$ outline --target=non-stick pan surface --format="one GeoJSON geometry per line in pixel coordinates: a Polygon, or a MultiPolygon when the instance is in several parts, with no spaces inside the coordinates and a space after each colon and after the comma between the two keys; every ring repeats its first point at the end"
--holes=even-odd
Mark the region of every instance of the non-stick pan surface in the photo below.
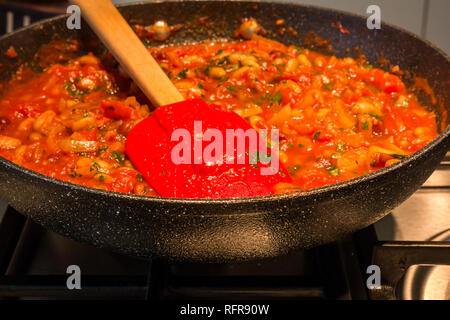
{"type": "MultiPolygon", "coordinates": [[[[374,65],[382,57],[416,75],[427,79],[438,100],[438,104],[432,105],[429,98],[423,96],[423,102],[436,112],[442,131],[439,137],[421,150],[399,163],[371,174],[338,184],[302,193],[278,195],[255,198],[212,200],[204,199],[191,200],[147,197],[109,192],[80,186],[50,178],[27,170],[0,157],[0,196],[20,212],[29,216],[47,228],[77,240],[133,256],[146,258],[156,255],[178,260],[214,262],[255,259],[276,256],[300,247],[309,247],[336,240],[340,237],[372,224],[409,197],[431,174],[450,147],[450,129],[445,115],[450,103],[449,77],[450,63],[447,56],[429,44],[402,30],[383,24],[381,30],[368,30],[364,18],[331,10],[291,4],[260,2],[208,1],[189,1],[177,2],[165,1],[122,6],[121,11],[128,20],[139,21],[146,25],[163,18],[170,24],[184,23],[184,27],[167,41],[168,45],[214,38],[230,38],[243,17],[254,17],[276,38],[283,42],[304,45],[307,33],[313,31],[322,38],[330,40],[335,54],[339,56],[355,56],[362,52],[374,65]],[[276,31],[275,20],[282,17],[299,35],[287,33],[282,38],[276,31]],[[331,25],[339,21],[351,34],[344,34],[331,25]],[[198,26],[198,18],[209,16],[207,25],[198,26]]],[[[1,55],[1,78],[8,77],[22,62],[29,61],[40,46],[48,42],[54,35],[81,40],[86,49],[99,53],[103,48],[84,21],[80,30],[67,30],[65,17],[58,17],[10,34],[0,39],[0,53],[13,44],[20,56],[13,62],[1,55]]]]}

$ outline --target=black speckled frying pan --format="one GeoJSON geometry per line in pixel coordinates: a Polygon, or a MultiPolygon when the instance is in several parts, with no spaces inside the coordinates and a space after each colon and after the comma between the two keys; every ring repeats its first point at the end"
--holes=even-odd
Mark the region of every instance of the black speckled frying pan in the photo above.
{"type": "MultiPolygon", "coordinates": [[[[357,55],[352,49],[355,45],[374,65],[381,56],[416,75],[427,79],[440,103],[434,105],[424,96],[422,101],[437,113],[441,134],[426,147],[398,163],[371,174],[338,184],[301,193],[252,198],[216,200],[192,200],[149,197],[109,192],[80,186],[50,178],[33,172],[0,158],[0,197],[6,200],[15,208],[49,229],[77,240],[133,256],[145,258],[156,255],[178,260],[214,262],[263,258],[283,254],[294,248],[314,246],[335,240],[375,222],[410,196],[431,174],[450,147],[450,127],[445,115],[450,109],[450,62],[446,55],[428,43],[400,29],[384,24],[381,30],[367,30],[365,18],[330,10],[299,5],[263,2],[203,1],[164,2],[124,5],[121,10],[127,19],[150,24],[157,19],[165,19],[170,24],[184,23],[185,27],[167,41],[172,44],[215,38],[230,38],[243,17],[257,18],[266,30],[276,32],[273,36],[286,43],[302,44],[308,32],[314,31],[317,35],[330,40],[335,54],[339,56],[357,55]],[[277,35],[275,24],[276,18],[283,18],[299,35],[277,35]],[[198,17],[209,16],[208,27],[196,27],[198,17]],[[332,26],[332,22],[340,22],[351,34],[345,34],[332,26]]],[[[97,52],[104,50],[84,21],[81,30],[67,30],[65,17],[57,17],[0,38],[0,52],[4,52],[12,44],[20,54],[15,63],[1,55],[1,78],[7,77],[20,63],[31,59],[39,47],[48,42],[56,32],[63,37],[80,39],[89,49],[97,52]]]]}

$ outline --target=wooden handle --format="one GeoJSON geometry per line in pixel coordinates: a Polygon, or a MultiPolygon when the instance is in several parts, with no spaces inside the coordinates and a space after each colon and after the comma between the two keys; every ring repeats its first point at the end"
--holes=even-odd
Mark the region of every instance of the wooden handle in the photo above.
{"type": "Polygon", "coordinates": [[[166,105],[184,100],[182,96],[154,59],[126,21],[112,3],[108,0],[71,0],[72,3],[78,5],[84,18],[124,69],[150,100],[156,106],[166,105]]]}

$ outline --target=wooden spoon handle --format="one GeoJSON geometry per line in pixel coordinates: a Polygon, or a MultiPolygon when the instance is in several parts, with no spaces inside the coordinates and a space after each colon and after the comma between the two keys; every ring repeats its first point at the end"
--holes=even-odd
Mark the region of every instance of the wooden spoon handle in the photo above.
{"type": "Polygon", "coordinates": [[[151,101],[156,106],[171,104],[184,100],[183,96],[179,92],[154,59],[126,21],[119,12],[109,0],[71,0],[71,2],[79,6],[84,18],[129,75],[151,101]]]}

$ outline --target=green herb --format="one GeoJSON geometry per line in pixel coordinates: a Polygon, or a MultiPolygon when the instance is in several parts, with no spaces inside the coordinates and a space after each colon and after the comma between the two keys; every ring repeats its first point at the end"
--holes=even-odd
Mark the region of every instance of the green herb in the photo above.
{"type": "Polygon", "coordinates": [[[304,146],[304,145],[300,143],[300,144],[297,145],[301,148],[305,147],[304,146]]]}
{"type": "Polygon", "coordinates": [[[373,67],[373,65],[369,64],[370,65],[366,65],[365,67],[367,70],[371,70],[373,67]]]}
{"type": "Polygon", "coordinates": [[[389,155],[397,159],[401,159],[399,160],[406,158],[407,156],[408,155],[396,154],[391,154],[389,155]]]}
{"type": "Polygon", "coordinates": [[[222,52],[223,54],[223,49],[219,49],[216,54],[216,56],[221,54],[222,52]]]}
{"type": "Polygon", "coordinates": [[[403,108],[408,108],[409,107],[409,103],[406,101],[404,101],[402,105],[403,108]]]}
{"type": "Polygon", "coordinates": [[[365,130],[369,130],[369,123],[367,121],[363,121],[365,122],[362,122],[362,129],[365,130]]]}
{"type": "Polygon", "coordinates": [[[382,117],[377,114],[373,112],[368,112],[367,114],[377,119],[378,120],[382,121],[382,117]]]}
{"type": "Polygon", "coordinates": [[[126,139],[127,138],[123,135],[119,134],[117,134],[115,138],[117,141],[125,141],[126,139]]]}
{"type": "Polygon", "coordinates": [[[318,139],[321,134],[321,133],[322,132],[318,131],[314,134],[313,139],[318,139]]]}
{"type": "Polygon", "coordinates": [[[105,151],[110,147],[108,146],[100,146],[97,151],[98,154],[100,154],[105,151]]]}
{"type": "Polygon", "coordinates": [[[226,56],[224,57],[218,61],[217,62],[217,66],[220,66],[228,63],[229,59],[229,56],[226,56]]]}
{"type": "Polygon", "coordinates": [[[286,177],[286,174],[284,172],[280,171],[278,172],[281,177],[286,177]]]}
{"type": "Polygon", "coordinates": [[[170,80],[172,77],[172,71],[169,71],[167,75],[170,80]]]}
{"type": "Polygon", "coordinates": [[[98,172],[101,168],[100,165],[96,162],[94,160],[93,165],[97,170],[98,172]]]}
{"type": "Polygon", "coordinates": [[[288,171],[291,176],[294,176],[295,174],[301,167],[300,165],[293,165],[295,166],[291,166],[287,168],[288,171]]]}
{"type": "Polygon", "coordinates": [[[337,143],[336,151],[339,152],[343,152],[346,145],[346,143],[339,143],[338,145],[337,143]]]}
{"type": "Polygon", "coordinates": [[[228,90],[232,92],[236,92],[236,88],[232,86],[228,86],[226,87],[227,89],[228,90]]]}
{"type": "Polygon", "coordinates": [[[287,147],[289,149],[293,147],[294,145],[291,143],[289,143],[287,147]]]}
{"type": "Polygon", "coordinates": [[[226,77],[222,77],[224,78],[219,79],[219,85],[220,85],[224,84],[222,83],[228,80],[230,78],[226,77]]]}
{"type": "Polygon", "coordinates": [[[329,84],[327,84],[323,86],[323,89],[330,91],[334,90],[333,89],[331,85],[329,84]]]}
{"type": "Polygon", "coordinates": [[[137,175],[137,180],[140,182],[144,181],[143,180],[143,178],[141,174],[139,172],[137,175]]]}
{"type": "Polygon", "coordinates": [[[278,103],[282,101],[282,96],[280,92],[278,90],[277,92],[273,94],[270,98],[270,99],[272,102],[276,102],[278,103]]]}
{"type": "Polygon", "coordinates": [[[235,70],[239,68],[239,64],[233,64],[231,67],[232,70],[235,70]]]}
{"type": "Polygon", "coordinates": [[[91,130],[95,128],[95,125],[90,125],[92,126],[87,127],[87,130],[91,130]]]}
{"type": "Polygon", "coordinates": [[[77,101],[84,96],[84,95],[89,93],[89,90],[82,91],[77,89],[74,83],[64,83],[64,86],[66,90],[70,95],[72,97],[77,101]]]}
{"type": "Polygon", "coordinates": [[[105,177],[102,175],[100,175],[99,178],[100,181],[104,182],[105,181],[105,177]]]}
{"type": "Polygon", "coordinates": [[[197,84],[197,85],[200,89],[204,89],[204,86],[200,83],[197,84]]]}
{"type": "Polygon", "coordinates": [[[120,163],[124,162],[123,161],[123,158],[121,153],[118,151],[112,151],[111,153],[116,160],[120,163]]]}
{"type": "Polygon", "coordinates": [[[330,166],[325,169],[330,172],[328,173],[333,176],[338,176],[339,174],[339,169],[335,166],[330,166]]]}
{"type": "Polygon", "coordinates": [[[367,88],[368,88],[375,93],[379,93],[379,90],[371,86],[367,86],[367,88]]]}
{"type": "Polygon", "coordinates": [[[161,175],[163,175],[163,177],[165,173],[163,169],[161,172],[161,175]]]}
{"type": "Polygon", "coordinates": [[[178,73],[177,78],[179,78],[186,79],[187,75],[188,69],[184,69],[178,73]]]}

